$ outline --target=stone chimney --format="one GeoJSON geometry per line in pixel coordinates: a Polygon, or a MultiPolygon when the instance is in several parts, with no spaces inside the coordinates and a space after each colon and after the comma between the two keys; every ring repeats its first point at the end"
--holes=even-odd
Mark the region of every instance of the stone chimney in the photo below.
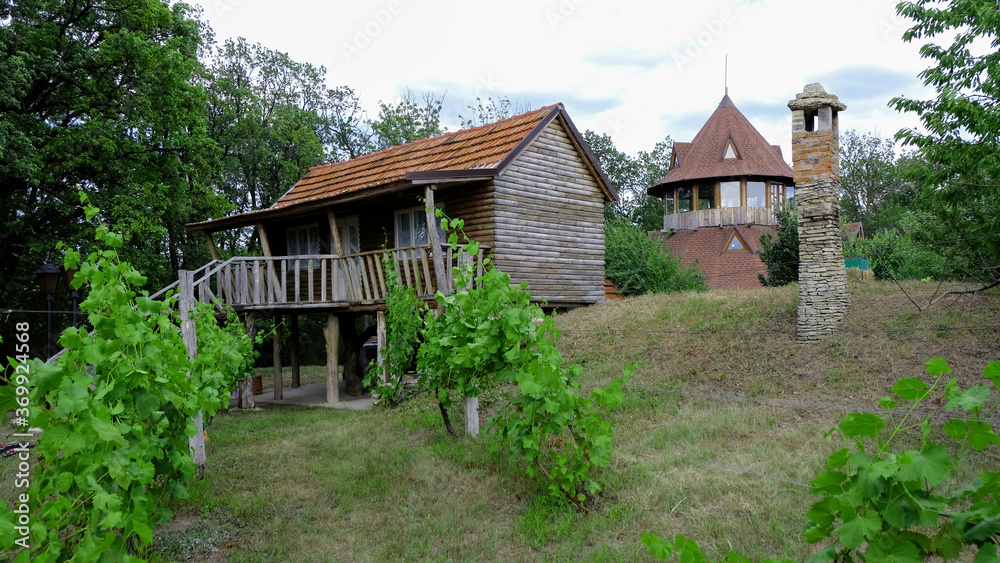
{"type": "Polygon", "coordinates": [[[846,272],[843,260],[841,231],[839,221],[840,180],[838,112],[847,109],[837,96],[827,93],[819,83],[805,85],[804,91],[787,103],[792,112],[792,151],[795,194],[799,225],[799,298],[797,328],[798,341],[819,340],[834,333],[841,327],[849,305],[846,272]]]}

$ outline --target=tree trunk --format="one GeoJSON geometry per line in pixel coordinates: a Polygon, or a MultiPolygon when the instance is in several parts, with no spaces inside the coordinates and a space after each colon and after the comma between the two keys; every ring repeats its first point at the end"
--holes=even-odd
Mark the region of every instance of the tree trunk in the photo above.
{"type": "Polygon", "coordinates": [[[448,432],[450,434],[454,437],[458,437],[453,429],[447,409],[444,406],[440,401],[438,401],[439,409],[441,413],[443,421],[448,432]]]}

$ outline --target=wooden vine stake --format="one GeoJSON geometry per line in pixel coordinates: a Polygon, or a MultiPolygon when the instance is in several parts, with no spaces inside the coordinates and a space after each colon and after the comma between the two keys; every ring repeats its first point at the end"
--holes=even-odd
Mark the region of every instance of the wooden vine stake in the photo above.
{"type": "Polygon", "coordinates": [[[476,437],[479,435],[478,397],[467,397],[465,399],[465,425],[466,435],[476,437]]]}
{"type": "MultiPolygon", "coordinates": [[[[194,293],[194,273],[187,270],[179,270],[179,279],[180,292],[179,299],[179,309],[181,321],[181,330],[184,343],[188,353],[189,360],[193,361],[197,355],[197,336],[195,322],[190,317],[190,312],[194,307],[195,300],[194,293]]],[[[197,433],[189,439],[190,452],[196,465],[198,476],[202,478],[206,465],[206,455],[202,412],[200,410],[195,420],[197,433]]]]}

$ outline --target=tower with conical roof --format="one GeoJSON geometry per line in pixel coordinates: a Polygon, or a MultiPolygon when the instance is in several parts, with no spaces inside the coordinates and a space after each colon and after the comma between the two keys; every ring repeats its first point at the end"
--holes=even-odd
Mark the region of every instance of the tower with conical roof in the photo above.
{"type": "Polygon", "coordinates": [[[793,171],[785,161],[779,146],[768,143],[736,106],[727,93],[691,142],[674,144],[673,157],[668,173],[646,192],[664,199],[664,232],[670,232],[666,245],[676,254],[683,255],[686,266],[696,262],[713,289],[751,288],[760,287],[757,275],[765,273],[765,267],[758,255],[760,234],[774,230],[775,216],[794,195],[793,171]]]}

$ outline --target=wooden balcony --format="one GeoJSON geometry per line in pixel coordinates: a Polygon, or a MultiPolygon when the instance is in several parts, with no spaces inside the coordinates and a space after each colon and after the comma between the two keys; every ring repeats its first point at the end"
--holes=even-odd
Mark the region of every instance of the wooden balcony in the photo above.
{"type": "MultiPolygon", "coordinates": [[[[291,309],[358,310],[377,310],[383,308],[387,287],[382,257],[386,253],[391,253],[397,278],[403,286],[415,288],[421,299],[431,300],[439,289],[430,246],[413,246],[345,255],[317,255],[262,257],[236,257],[223,261],[213,261],[195,271],[195,296],[198,301],[209,303],[217,300],[238,310],[291,309]]],[[[453,252],[449,245],[441,248],[448,277],[453,286],[451,267],[469,262],[472,257],[460,250],[453,252]]],[[[481,271],[482,258],[489,248],[481,246],[477,262],[481,271]]],[[[157,297],[173,287],[175,283],[150,297],[157,297]]]]}
{"type": "Polygon", "coordinates": [[[669,214],[664,216],[664,231],[671,230],[693,230],[708,227],[716,227],[753,224],[758,225],[773,225],[777,222],[770,209],[758,207],[726,207],[669,214]]]}

